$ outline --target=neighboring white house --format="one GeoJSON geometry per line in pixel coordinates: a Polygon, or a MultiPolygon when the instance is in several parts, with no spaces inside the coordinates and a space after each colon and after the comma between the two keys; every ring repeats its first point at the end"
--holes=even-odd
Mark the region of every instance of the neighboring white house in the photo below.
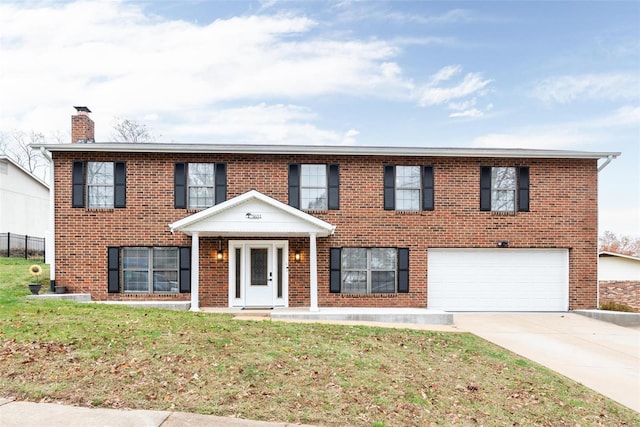
{"type": "Polygon", "coordinates": [[[30,173],[10,158],[0,153],[0,233],[12,233],[44,238],[48,234],[50,209],[49,198],[50,187],[44,182],[30,173]]]}
{"type": "Polygon", "coordinates": [[[598,277],[599,281],[640,281],[640,257],[636,257],[631,255],[626,255],[605,251],[599,252],[598,277]]]}
{"type": "Polygon", "coordinates": [[[605,251],[599,253],[598,273],[599,293],[599,298],[601,302],[608,301],[625,304],[639,312],[640,310],[640,257],[630,255],[626,255],[605,251]]]}

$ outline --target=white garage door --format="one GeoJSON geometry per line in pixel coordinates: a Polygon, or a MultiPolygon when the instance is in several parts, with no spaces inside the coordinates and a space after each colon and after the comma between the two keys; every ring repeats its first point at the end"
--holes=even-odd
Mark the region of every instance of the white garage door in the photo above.
{"type": "Polygon", "coordinates": [[[428,308],[452,311],[568,311],[568,249],[550,250],[519,249],[428,249],[428,308]]]}

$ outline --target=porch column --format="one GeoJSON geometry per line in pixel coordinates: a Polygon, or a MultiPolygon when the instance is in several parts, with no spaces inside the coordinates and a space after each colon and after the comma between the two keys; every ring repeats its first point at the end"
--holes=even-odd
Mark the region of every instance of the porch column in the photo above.
{"type": "Polygon", "coordinates": [[[199,311],[199,236],[198,232],[193,232],[192,235],[191,258],[191,306],[190,311],[199,311]]]}
{"type": "Polygon", "coordinates": [[[316,237],[316,233],[310,233],[310,250],[309,254],[310,268],[310,311],[318,311],[318,293],[317,270],[317,260],[316,237]]]}

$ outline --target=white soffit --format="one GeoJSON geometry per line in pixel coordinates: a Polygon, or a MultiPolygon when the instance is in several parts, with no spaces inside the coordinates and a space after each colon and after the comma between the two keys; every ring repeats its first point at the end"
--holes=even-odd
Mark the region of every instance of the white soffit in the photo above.
{"type": "Polygon", "coordinates": [[[179,231],[191,235],[196,232],[201,236],[243,236],[264,237],[287,236],[308,236],[313,233],[320,237],[325,237],[334,233],[335,226],[297,209],[280,202],[257,191],[252,190],[248,192],[202,211],[195,213],[169,225],[172,232],[179,231]]]}

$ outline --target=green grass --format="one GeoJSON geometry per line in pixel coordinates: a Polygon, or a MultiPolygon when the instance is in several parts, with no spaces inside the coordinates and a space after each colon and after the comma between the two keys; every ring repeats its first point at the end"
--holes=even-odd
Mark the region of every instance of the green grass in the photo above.
{"type": "Polygon", "coordinates": [[[231,316],[28,299],[29,262],[0,259],[0,396],[26,400],[55,401],[84,406],[172,410],[286,422],[299,422],[326,425],[397,426],[416,425],[639,425],[638,414],[576,383],[469,334],[433,332],[369,327],[232,320],[231,316]]]}

